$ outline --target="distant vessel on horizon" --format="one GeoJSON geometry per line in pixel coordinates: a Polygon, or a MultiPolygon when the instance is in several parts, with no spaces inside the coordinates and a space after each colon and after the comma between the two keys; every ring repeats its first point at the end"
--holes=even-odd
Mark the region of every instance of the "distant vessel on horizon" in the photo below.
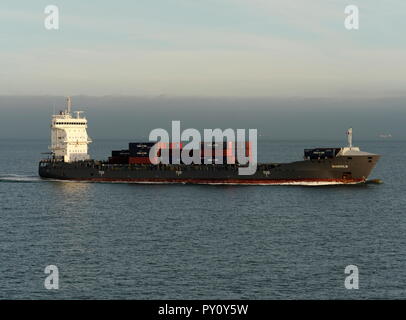
{"type": "MultiPolygon", "coordinates": [[[[287,163],[258,163],[256,172],[251,175],[239,175],[239,168],[246,166],[238,163],[235,159],[235,152],[234,147],[228,148],[229,143],[217,144],[210,141],[201,143],[210,148],[222,148],[223,157],[212,156],[210,164],[179,164],[175,164],[173,160],[168,164],[152,164],[149,157],[149,152],[155,143],[147,142],[130,143],[128,149],[112,151],[111,157],[106,161],[100,161],[91,159],[88,153],[88,144],[92,142],[87,133],[87,120],[78,110],[73,118],[71,111],[71,101],[68,97],[66,110],[52,116],[51,127],[51,135],[50,158],[39,161],[39,175],[44,178],[81,181],[150,183],[217,184],[268,185],[325,185],[365,183],[372,170],[378,161],[381,155],[361,151],[360,148],[352,146],[352,129],[347,130],[348,142],[348,147],[341,147],[304,149],[304,160],[287,163]],[[230,163],[230,158],[235,161],[230,163]]],[[[170,143],[168,147],[173,156],[172,148],[183,148],[178,144],[170,143]]],[[[247,157],[251,153],[249,144],[244,146],[247,157]]],[[[201,159],[205,158],[202,147],[199,151],[201,159]]]]}
{"type": "Polygon", "coordinates": [[[392,138],[392,136],[389,132],[389,134],[385,134],[381,133],[383,134],[379,134],[379,138],[387,139],[392,138]]]}

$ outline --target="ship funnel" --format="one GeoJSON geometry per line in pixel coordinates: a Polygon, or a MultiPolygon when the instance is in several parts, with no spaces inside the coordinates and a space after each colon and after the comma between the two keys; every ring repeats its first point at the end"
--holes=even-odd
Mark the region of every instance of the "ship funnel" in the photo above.
{"type": "Polygon", "coordinates": [[[350,127],[347,131],[348,145],[348,146],[351,150],[352,146],[352,139],[353,131],[352,133],[353,129],[351,128],[350,127]]]}

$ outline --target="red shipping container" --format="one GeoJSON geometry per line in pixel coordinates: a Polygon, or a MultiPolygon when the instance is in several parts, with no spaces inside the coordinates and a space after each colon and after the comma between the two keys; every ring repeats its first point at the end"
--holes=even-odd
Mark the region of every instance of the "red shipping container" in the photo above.
{"type": "Polygon", "coordinates": [[[227,155],[227,164],[236,164],[236,160],[235,156],[231,155],[227,155]]]}
{"type": "Polygon", "coordinates": [[[233,142],[227,142],[226,154],[225,155],[229,157],[232,156],[234,156],[235,155],[233,147],[233,142]]]}
{"type": "Polygon", "coordinates": [[[156,144],[159,149],[182,149],[182,143],[174,142],[169,143],[163,142],[157,142],[156,144]]]}
{"type": "MultiPolygon", "coordinates": [[[[149,157],[130,157],[129,160],[129,164],[151,164],[149,157]]],[[[157,160],[157,158],[154,158],[154,160],[157,160]]]]}
{"type": "MultiPolygon", "coordinates": [[[[203,150],[202,148],[201,152],[201,156],[204,157],[212,156],[212,157],[216,156],[216,149],[208,150],[203,150]]],[[[231,155],[233,154],[229,154],[227,149],[223,149],[220,154],[222,156],[226,156],[231,155]]]]}
{"type": "Polygon", "coordinates": [[[172,149],[182,149],[182,144],[181,142],[177,143],[179,142],[172,143],[174,142],[170,143],[169,148],[172,149]]]}

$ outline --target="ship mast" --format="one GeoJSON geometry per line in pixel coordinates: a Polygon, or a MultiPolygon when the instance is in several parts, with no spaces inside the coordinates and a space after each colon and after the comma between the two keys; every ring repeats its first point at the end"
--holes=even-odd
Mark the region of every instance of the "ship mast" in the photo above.
{"type": "Polygon", "coordinates": [[[67,100],[67,113],[70,114],[71,114],[71,111],[72,103],[70,95],[66,100],[67,100]]]}
{"type": "Polygon", "coordinates": [[[352,130],[354,129],[350,128],[347,130],[348,146],[351,150],[352,148],[352,134],[353,136],[352,130]]]}

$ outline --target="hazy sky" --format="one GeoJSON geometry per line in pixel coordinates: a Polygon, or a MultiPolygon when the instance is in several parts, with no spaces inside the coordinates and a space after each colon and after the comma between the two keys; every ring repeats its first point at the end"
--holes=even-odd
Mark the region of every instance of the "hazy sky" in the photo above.
{"type": "MultiPolygon", "coordinates": [[[[406,134],[406,99],[401,98],[368,99],[316,98],[249,98],[167,97],[119,97],[115,96],[103,97],[75,96],[73,100],[73,110],[84,110],[89,122],[89,133],[97,146],[97,141],[102,138],[147,141],[149,133],[156,128],[165,128],[170,132],[172,120],[181,120],[181,129],[194,128],[201,130],[205,128],[245,128],[256,128],[260,139],[305,140],[338,140],[345,145],[346,139],[346,130],[350,127],[354,127],[354,142],[378,139],[380,134],[392,134],[394,140],[406,140],[406,134]]],[[[63,96],[0,96],[0,139],[49,139],[51,116],[53,112],[64,108],[65,100],[63,96]]]]}
{"type": "Polygon", "coordinates": [[[385,97],[405,95],[406,79],[405,20],[406,2],[401,0],[202,0],[179,0],[63,1],[1,0],[0,8],[0,94],[15,95],[164,95],[187,96],[226,96],[249,97],[256,96],[289,97],[385,97]],[[349,3],[360,7],[360,30],[350,32],[344,28],[344,9],[349,3]],[[49,4],[58,5],[60,12],[60,29],[49,31],[44,28],[44,7],[49,4]]]}

